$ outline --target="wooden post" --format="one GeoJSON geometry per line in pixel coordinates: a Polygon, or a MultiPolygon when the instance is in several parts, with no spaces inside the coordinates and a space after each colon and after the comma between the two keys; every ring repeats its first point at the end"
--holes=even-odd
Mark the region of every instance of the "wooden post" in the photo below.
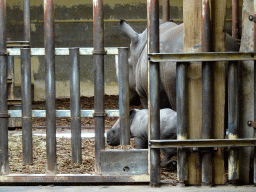
{"type": "MultiPolygon", "coordinates": [[[[214,88],[214,121],[213,129],[214,139],[224,139],[224,133],[225,99],[225,66],[224,62],[216,62],[213,67],[214,73],[214,82],[213,80],[214,88]]],[[[212,28],[213,32],[212,35],[213,41],[212,43],[213,47],[213,51],[218,52],[225,52],[225,35],[224,31],[226,14],[226,4],[227,4],[226,0],[213,0],[212,3],[212,28]]],[[[214,154],[213,165],[213,183],[216,185],[225,184],[225,173],[223,153],[223,148],[219,148],[217,152],[214,154]]]]}
{"type": "MultiPolygon", "coordinates": [[[[188,87],[188,139],[201,139],[202,113],[202,77],[201,64],[191,63],[188,68],[188,81],[187,79],[188,87]]],[[[188,0],[183,0],[184,32],[184,52],[201,52],[201,0],[196,0],[192,1],[188,0]]],[[[225,69],[223,63],[214,64],[214,123],[213,127],[214,131],[214,138],[224,138],[224,117],[225,95],[225,69]]],[[[213,51],[224,51],[225,47],[225,36],[223,32],[224,28],[224,24],[226,7],[226,0],[218,0],[214,1],[211,1],[211,11],[213,36],[213,51]]],[[[201,165],[198,153],[191,153],[188,157],[188,185],[201,185],[201,165]]],[[[213,163],[213,184],[225,184],[224,162],[221,149],[215,155],[213,163]]]]}
{"type": "MultiPolygon", "coordinates": [[[[202,80],[201,64],[195,64],[191,63],[188,68],[188,77],[187,82],[188,88],[188,92],[187,96],[188,100],[188,139],[200,139],[201,134],[202,114],[201,116],[202,110],[202,85],[201,78],[202,80]]],[[[183,6],[184,28],[184,52],[201,52],[201,0],[196,0],[192,1],[188,0],[183,0],[183,6]]],[[[196,153],[191,153],[188,157],[188,184],[193,184],[197,185],[201,184],[201,166],[199,160],[199,155],[196,153]]]]}

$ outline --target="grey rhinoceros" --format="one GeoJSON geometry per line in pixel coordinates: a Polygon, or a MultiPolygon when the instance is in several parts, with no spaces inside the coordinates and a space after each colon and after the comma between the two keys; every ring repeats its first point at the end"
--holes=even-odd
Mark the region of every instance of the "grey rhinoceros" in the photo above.
{"type": "MultiPolygon", "coordinates": [[[[136,148],[141,149],[147,149],[148,147],[148,110],[146,109],[139,110],[137,109],[133,109],[131,110],[130,111],[130,128],[131,138],[134,138],[136,148]]],[[[176,134],[177,126],[177,113],[171,109],[161,109],[160,112],[160,139],[177,139],[177,132],[176,134]]],[[[107,144],[112,146],[116,146],[120,144],[120,118],[115,124],[107,133],[107,144]]],[[[169,167],[173,165],[173,161],[169,160],[172,156],[176,155],[178,149],[174,148],[164,148],[163,150],[165,154],[164,158],[161,163],[161,166],[171,168],[169,167]]]]}
{"type": "MultiPolygon", "coordinates": [[[[129,77],[130,99],[130,104],[135,104],[131,102],[137,100],[134,98],[139,97],[143,108],[147,108],[148,88],[148,78],[147,73],[148,69],[147,46],[147,28],[143,33],[138,33],[132,29],[132,27],[125,22],[127,21],[121,20],[120,23],[120,29],[122,34],[127,37],[131,38],[130,49],[130,56],[128,61],[129,65],[129,77]]],[[[176,111],[176,62],[164,62],[160,64],[160,108],[171,108],[176,111]]],[[[160,25],[160,53],[166,53],[183,52],[183,33],[184,25],[182,24],[179,25],[172,22],[167,22],[160,25]]],[[[239,46],[237,42],[231,36],[227,34],[226,37],[226,51],[239,51],[239,46]]]]}

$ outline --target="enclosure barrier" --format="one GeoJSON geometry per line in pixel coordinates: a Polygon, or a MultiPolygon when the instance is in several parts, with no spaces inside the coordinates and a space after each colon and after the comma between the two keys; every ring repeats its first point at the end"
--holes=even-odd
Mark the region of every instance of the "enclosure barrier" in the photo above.
{"type": "MultiPolygon", "coordinates": [[[[24,10],[26,13],[24,16],[24,41],[13,46],[19,48],[9,48],[7,53],[11,56],[21,56],[22,88],[22,98],[23,106],[22,110],[11,110],[7,111],[6,76],[7,69],[6,62],[5,11],[5,1],[1,0],[0,18],[1,34],[0,44],[2,48],[2,55],[0,79],[1,81],[1,95],[2,93],[0,110],[2,114],[0,118],[1,123],[0,162],[2,169],[2,163],[4,168],[1,172],[0,183],[64,183],[74,183],[127,182],[149,182],[149,177],[147,174],[147,169],[136,175],[127,174],[123,176],[99,175],[90,175],[86,174],[72,175],[56,175],[56,118],[71,117],[72,121],[71,141],[72,149],[72,161],[76,163],[81,163],[81,117],[94,117],[96,122],[95,125],[95,134],[96,144],[95,149],[96,153],[95,162],[96,173],[101,173],[101,164],[105,163],[100,161],[100,157],[109,154],[109,150],[104,153],[105,138],[104,137],[104,117],[119,117],[119,110],[104,110],[104,54],[118,54],[117,48],[104,48],[103,39],[103,0],[93,0],[94,18],[94,48],[55,48],[54,36],[54,15],[53,0],[44,0],[45,48],[24,48],[20,49],[20,45],[30,45],[29,0],[24,1],[24,10]],[[9,175],[8,148],[8,131],[7,122],[9,118],[22,117],[23,121],[22,139],[23,141],[23,160],[24,164],[33,164],[32,147],[32,118],[41,117],[46,117],[46,136],[47,164],[47,170],[46,174],[34,175],[9,175]],[[95,110],[80,110],[80,101],[79,60],[79,55],[94,55],[95,77],[95,110]],[[70,69],[71,110],[55,110],[55,55],[69,55],[70,69]],[[31,110],[31,61],[30,57],[36,55],[45,55],[46,67],[46,110],[31,110]]],[[[125,114],[124,118],[126,125],[122,125],[125,136],[122,137],[126,145],[130,137],[127,123],[129,117],[127,113],[129,106],[122,106],[129,102],[128,91],[129,89],[126,81],[123,86],[121,81],[120,86],[124,88],[120,98],[120,103],[121,109],[125,109],[125,114]],[[124,98],[125,102],[122,102],[124,98]]],[[[127,48],[119,48],[119,62],[127,66],[128,59],[127,48]]],[[[135,153],[139,158],[142,154],[146,155],[145,151],[133,150],[129,152],[114,150],[121,155],[126,154],[132,157],[135,153]]],[[[128,166],[124,171],[130,170],[128,166]]],[[[144,168],[146,167],[144,162],[144,168]]]]}
{"type": "MultiPolygon", "coordinates": [[[[148,72],[149,80],[149,107],[150,139],[149,143],[151,156],[150,160],[151,168],[150,182],[152,186],[158,186],[160,182],[158,175],[160,155],[156,153],[153,149],[168,147],[178,147],[178,175],[180,183],[185,183],[187,178],[186,156],[186,152],[185,148],[193,147],[196,151],[198,147],[203,148],[202,155],[202,185],[212,185],[213,181],[212,175],[213,171],[212,159],[213,155],[213,151],[211,147],[231,147],[229,154],[229,181],[236,184],[239,178],[238,147],[252,146],[256,148],[256,139],[237,139],[238,127],[237,121],[238,115],[237,68],[237,60],[252,60],[256,62],[254,57],[255,53],[205,53],[211,51],[210,46],[211,41],[210,18],[210,0],[202,0],[202,53],[179,53],[169,54],[159,53],[159,15],[158,10],[159,2],[156,0],[148,0],[148,50],[149,68],[148,72]],[[166,140],[152,139],[151,133],[155,133],[155,138],[159,138],[158,134],[160,129],[158,112],[159,110],[157,99],[159,96],[159,89],[158,85],[159,77],[159,62],[170,61],[177,62],[176,90],[177,114],[178,118],[177,123],[178,132],[177,140],[166,140]],[[188,62],[197,61],[202,62],[202,140],[187,140],[187,125],[186,102],[185,90],[187,89],[186,78],[186,74],[188,62]],[[212,61],[232,61],[228,67],[228,139],[212,139],[213,119],[213,102],[212,65],[212,61]]],[[[236,39],[238,30],[237,23],[237,15],[234,14],[233,28],[232,26],[233,35],[236,39]]],[[[256,156],[254,151],[254,183],[256,186],[256,156]]],[[[237,10],[237,1],[233,1],[233,13],[237,10]]],[[[256,0],[254,2],[254,11],[256,11],[256,0]]],[[[255,27],[254,32],[256,34],[256,21],[254,24],[255,27]]],[[[254,35],[255,39],[254,43],[256,48],[256,36],[254,35]]],[[[255,99],[256,104],[256,90],[254,90],[255,99]]],[[[256,88],[256,80],[253,87],[256,88]]],[[[253,17],[256,17],[255,12],[253,17]]]]}
{"type": "MultiPolygon", "coordinates": [[[[161,62],[170,61],[177,62],[177,105],[178,120],[177,124],[178,130],[178,140],[150,140],[149,143],[150,148],[178,147],[179,152],[188,148],[192,148],[196,150],[199,148],[206,148],[213,147],[211,148],[222,147],[231,147],[229,154],[229,179],[231,183],[237,183],[239,166],[238,165],[238,147],[256,147],[256,137],[253,139],[237,139],[237,112],[238,108],[237,95],[237,63],[234,63],[234,61],[241,60],[250,60],[255,62],[256,58],[254,52],[238,53],[227,53],[215,52],[209,53],[181,53],[171,54],[153,53],[149,54],[149,62],[161,62]],[[187,140],[185,139],[179,140],[179,137],[186,136],[184,130],[186,127],[186,120],[187,116],[183,105],[187,104],[186,103],[186,96],[184,95],[186,88],[186,65],[190,62],[205,62],[210,60],[217,61],[232,61],[229,65],[228,86],[229,84],[228,103],[228,131],[229,139],[213,139],[187,140]],[[182,105],[178,105],[182,103],[182,105]]],[[[178,164],[179,177],[183,180],[180,182],[185,182],[187,172],[186,167],[183,163],[186,161],[185,157],[178,153],[178,157],[182,160],[178,164]],[[183,165],[185,167],[180,167],[183,165]]],[[[255,124],[250,122],[249,125],[256,128],[255,124]]],[[[254,170],[256,164],[254,162],[254,170]]]]}
{"type": "MultiPolygon", "coordinates": [[[[0,183],[68,183],[135,182],[149,182],[149,175],[92,175],[83,174],[75,175],[64,174],[56,175],[56,118],[63,117],[72,117],[72,162],[81,163],[81,123],[81,117],[95,117],[96,150],[96,173],[101,173],[101,165],[100,152],[104,151],[104,117],[119,117],[118,110],[104,110],[104,54],[117,54],[117,48],[104,48],[103,39],[103,0],[93,0],[94,18],[94,48],[54,48],[54,27],[53,0],[45,0],[45,48],[20,49],[16,48],[7,49],[10,56],[21,55],[22,69],[22,98],[23,106],[22,110],[7,110],[7,79],[5,5],[5,0],[0,0],[0,90],[0,135],[0,164],[3,169],[0,183]],[[23,128],[23,160],[25,164],[32,164],[32,118],[41,117],[47,117],[47,174],[33,175],[9,175],[7,122],[9,117],[23,117],[23,128]],[[79,87],[79,55],[94,55],[95,77],[95,110],[80,110],[79,87]],[[69,55],[71,85],[71,110],[55,110],[55,64],[54,59],[55,55],[69,55]],[[31,64],[30,55],[46,55],[46,110],[31,110],[31,64]]],[[[249,53],[215,53],[179,54],[152,54],[159,52],[159,2],[155,0],[148,0],[148,31],[149,75],[150,79],[149,86],[150,93],[149,97],[150,129],[149,133],[150,181],[151,186],[160,186],[160,148],[167,147],[175,147],[179,149],[178,158],[179,158],[178,171],[180,181],[185,183],[187,175],[186,162],[186,148],[196,148],[223,147],[231,147],[235,155],[230,155],[234,162],[231,166],[235,167],[237,153],[235,148],[249,146],[256,147],[256,139],[218,139],[210,139],[211,121],[210,117],[212,110],[208,105],[211,101],[211,87],[205,86],[203,91],[204,97],[203,111],[207,111],[205,119],[204,140],[187,140],[186,129],[187,125],[186,102],[186,75],[188,62],[195,61],[209,62],[214,61],[221,61],[256,60],[255,52],[249,53]],[[159,62],[172,61],[177,62],[177,87],[178,140],[160,140],[159,103],[159,62]]],[[[237,68],[236,63],[229,64],[230,104],[229,109],[230,115],[229,120],[233,122],[237,115],[237,95],[236,84],[237,68]]],[[[122,134],[121,145],[129,144],[127,105],[127,96],[128,84],[119,85],[124,88],[120,98],[120,115],[125,117],[121,124],[122,134]]],[[[210,81],[210,71],[211,63],[204,63],[204,81],[207,85],[210,81]]],[[[24,34],[26,42],[30,40],[30,33],[29,14],[25,18],[25,27],[24,34]]],[[[127,49],[119,49],[119,63],[127,63],[127,49]]],[[[204,165],[205,169],[212,169],[211,161],[212,153],[207,150],[204,165]]],[[[203,182],[209,186],[212,179],[210,175],[203,173],[203,182]]],[[[237,125],[229,127],[229,135],[237,135],[237,125]]],[[[233,181],[237,180],[235,176],[236,172],[230,172],[229,179],[233,181]]],[[[205,18],[206,31],[210,21],[205,18]]],[[[28,4],[23,8],[29,13],[29,8],[28,4]]],[[[119,155],[133,153],[121,151],[119,155]]],[[[207,47],[209,36],[204,38],[207,47]]],[[[256,183],[256,171],[254,171],[254,183],[256,183]]],[[[254,164],[256,168],[256,158],[254,153],[254,164]]],[[[256,127],[255,122],[251,122],[251,126],[256,127]]],[[[168,19],[168,10],[164,16],[168,19]]],[[[207,4],[205,14],[209,8],[207,4]]],[[[139,150],[140,155],[145,152],[139,150]]],[[[203,0],[206,4],[210,1],[203,0]]],[[[206,47],[204,51],[210,51],[206,47]]],[[[29,4],[29,0],[24,1],[29,4]]],[[[121,75],[118,76],[123,79],[121,75]]]]}

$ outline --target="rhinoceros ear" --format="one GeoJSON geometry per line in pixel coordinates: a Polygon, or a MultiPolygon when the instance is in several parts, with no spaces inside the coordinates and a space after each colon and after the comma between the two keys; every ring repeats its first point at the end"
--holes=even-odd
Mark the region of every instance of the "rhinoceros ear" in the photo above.
{"type": "Polygon", "coordinates": [[[137,32],[133,30],[133,28],[128,24],[127,23],[125,20],[120,20],[120,26],[121,34],[131,39],[132,43],[136,44],[137,42],[138,44],[138,38],[139,36],[137,32]]]}

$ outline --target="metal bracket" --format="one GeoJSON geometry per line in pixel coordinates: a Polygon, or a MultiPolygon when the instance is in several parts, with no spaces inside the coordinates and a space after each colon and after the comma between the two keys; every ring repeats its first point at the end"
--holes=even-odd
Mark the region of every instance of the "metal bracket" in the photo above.
{"type": "Polygon", "coordinates": [[[94,50],[92,52],[93,55],[106,55],[107,53],[107,52],[104,48],[104,51],[100,51],[94,50]]]}
{"type": "Polygon", "coordinates": [[[106,117],[108,115],[104,112],[96,112],[92,115],[95,117],[106,117]]]}
{"type": "Polygon", "coordinates": [[[250,15],[249,18],[250,21],[254,21],[256,24],[256,16],[254,15],[250,15]]]}
{"type": "Polygon", "coordinates": [[[9,118],[11,116],[7,113],[0,113],[0,118],[9,118]]]}

